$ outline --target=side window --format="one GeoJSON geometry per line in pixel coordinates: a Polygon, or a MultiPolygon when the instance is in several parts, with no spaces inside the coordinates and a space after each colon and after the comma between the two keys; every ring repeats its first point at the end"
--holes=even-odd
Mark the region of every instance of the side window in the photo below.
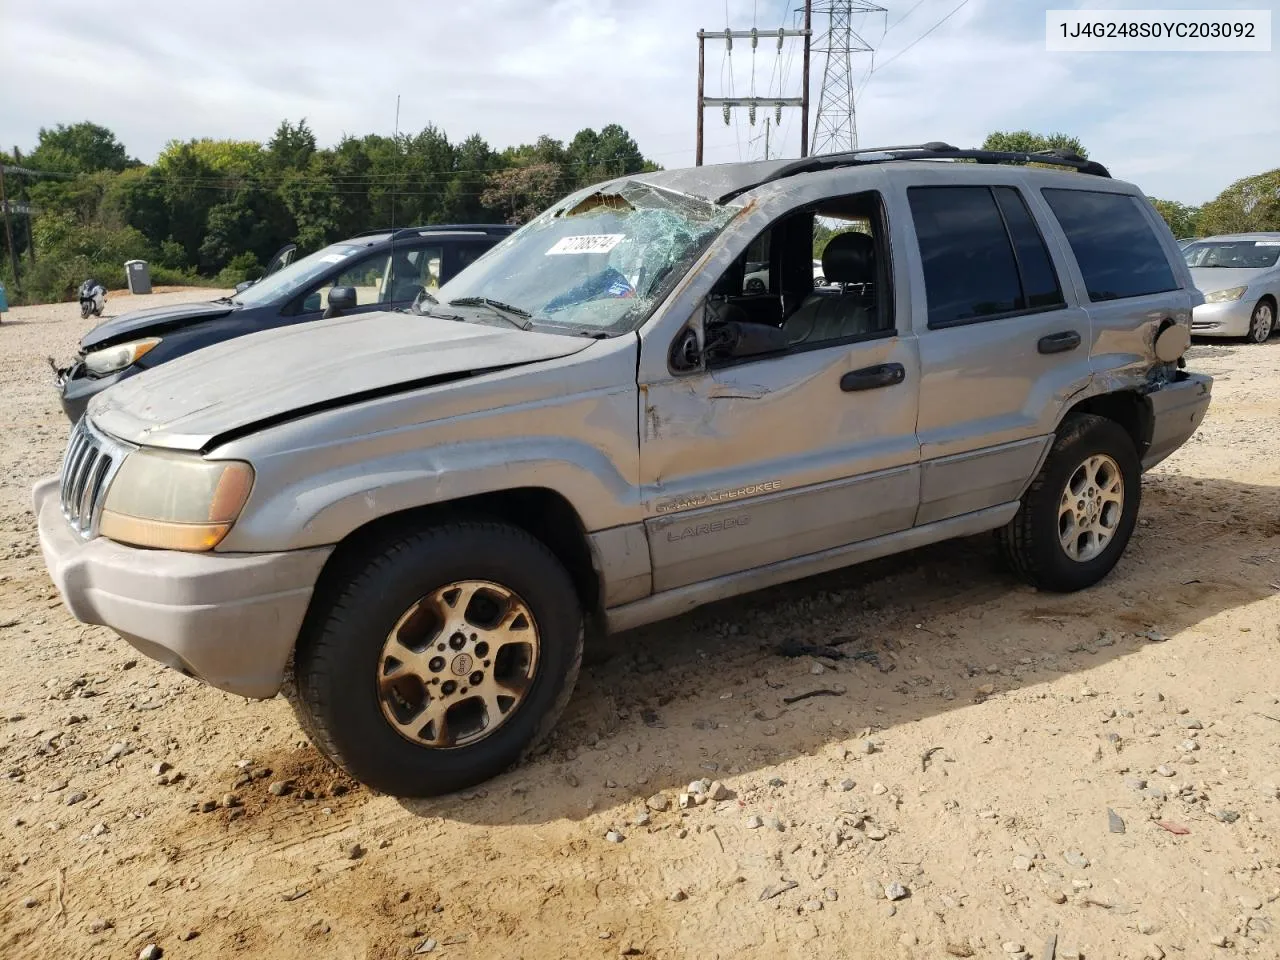
{"type": "MultiPolygon", "coordinates": [[[[488,243],[464,243],[457,247],[456,271],[460,272],[465,269],[478,259],[491,248],[492,244],[488,243]]],[[[452,277],[445,277],[445,282],[452,277]]]]}
{"type": "Polygon", "coordinates": [[[394,303],[412,303],[423,290],[434,291],[441,283],[441,273],[444,255],[443,247],[437,246],[396,249],[393,255],[392,262],[391,282],[384,292],[381,302],[394,303]]]}
{"type": "Polygon", "coordinates": [[[1025,309],[1017,262],[1001,213],[989,187],[909,187],[908,198],[917,235],[924,275],[930,328],[945,327],[1009,314],[1025,309]]]}
{"type": "Polygon", "coordinates": [[[1177,283],[1162,246],[1139,205],[1138,199],[1128,195],[1071,189],[1045,188],[1042,193],[1062,227],[1082,273],[1090,300],[1096,302],[1177,290],[1177,283]]]}
{"type": "Polygon", "coordinates": [[[311,290],[303,300],[302,312],[322,311],[327,308],[328,290],[336,286],[348,286],[356,288],[357,306],[374,305],[381,302],[382,293],[387,284],[391,255],[385,253],[368,257],[353,264],[336,276],[327,280],[311,290]]]}
{"type": "Polygon", "coordinates": [[[1026,306],[1030,309],[1039,309],[1066,306],[1060,284],[1043,238],[1019,191],[1013,187],[997,186],[993,191],[1013,243],[1021,278],[1026,306]]]}
{"type": "Polygon", "coordinates": [[[745,355],[781,352],[884,336],[894,331],[883,209],[879,193],[867,192],[824,200],[781,218],[755,238],[718,282],[711,296],[707,338],[709,363],[741,361],[745,355]],[[727,323],[737,336],[737,343],[717,353],[716,320],[727,323]]]}

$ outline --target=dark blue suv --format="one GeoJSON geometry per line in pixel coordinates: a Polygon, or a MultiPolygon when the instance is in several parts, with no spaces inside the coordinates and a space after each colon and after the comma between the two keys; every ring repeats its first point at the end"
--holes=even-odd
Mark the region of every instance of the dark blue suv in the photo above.
{"type": "Polygon", "coordinates": [[[276,255],[287,263],[256,282],[239,288],[234,295],[216,300],[139,310],[103,322],[83,337],[78,358],[66,368],[53,364],[64,411],[73,422],[79,420],[92,396],[125,378],[206,346],[265,329],[311,321],[326,316],[410,307],[420,294],[443,284],[515,230],[515,226],[491,224],[432,226],[373,231],[326,247],[295,262],[288,262],[291,247],[276,255]]]}

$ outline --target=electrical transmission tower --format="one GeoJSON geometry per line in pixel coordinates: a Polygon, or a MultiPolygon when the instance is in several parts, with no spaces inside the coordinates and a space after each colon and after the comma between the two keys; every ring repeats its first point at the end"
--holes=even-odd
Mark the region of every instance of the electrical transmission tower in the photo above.
{"type": "Polygon", "coordinates": [[[835,153],[857,149],[857,136],[852,59],[854,53],[869,52],[874,49],[851,27],[854,14],[886,12],[884,8],[865,0],[824,0],[813,12],[827,15],[827,30],[820,38],[814,52],[827,54],[813,132],[813,154],[835,153]]]}

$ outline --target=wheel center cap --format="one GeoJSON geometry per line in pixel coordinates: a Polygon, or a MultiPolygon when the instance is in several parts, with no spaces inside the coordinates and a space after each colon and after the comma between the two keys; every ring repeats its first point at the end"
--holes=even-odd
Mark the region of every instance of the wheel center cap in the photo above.
{"type": "Polygon", "coordinates": [[[463,653],[456,656],[453,660],[450,668],[453,674],[457,676],[465,676],[472,671],[473,663],[473,659],[469,654],[463,653]]]}

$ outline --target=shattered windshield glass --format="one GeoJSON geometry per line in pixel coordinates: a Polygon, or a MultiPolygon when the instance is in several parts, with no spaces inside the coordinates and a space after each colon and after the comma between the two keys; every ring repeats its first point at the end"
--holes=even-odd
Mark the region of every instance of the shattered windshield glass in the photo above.
{"type": "Polygon", "coordinates": [[[588,335],[616,335],[639,327],[737,211],[630,180],[618,188],[576,196],[542,214],[437,291],[438,305],[422,304],[421,311],[454,313],[453,307],[467,307],[465,320],[496,321],[494,312],[517,313],[533,327],[563,327],[588,335]]]}

